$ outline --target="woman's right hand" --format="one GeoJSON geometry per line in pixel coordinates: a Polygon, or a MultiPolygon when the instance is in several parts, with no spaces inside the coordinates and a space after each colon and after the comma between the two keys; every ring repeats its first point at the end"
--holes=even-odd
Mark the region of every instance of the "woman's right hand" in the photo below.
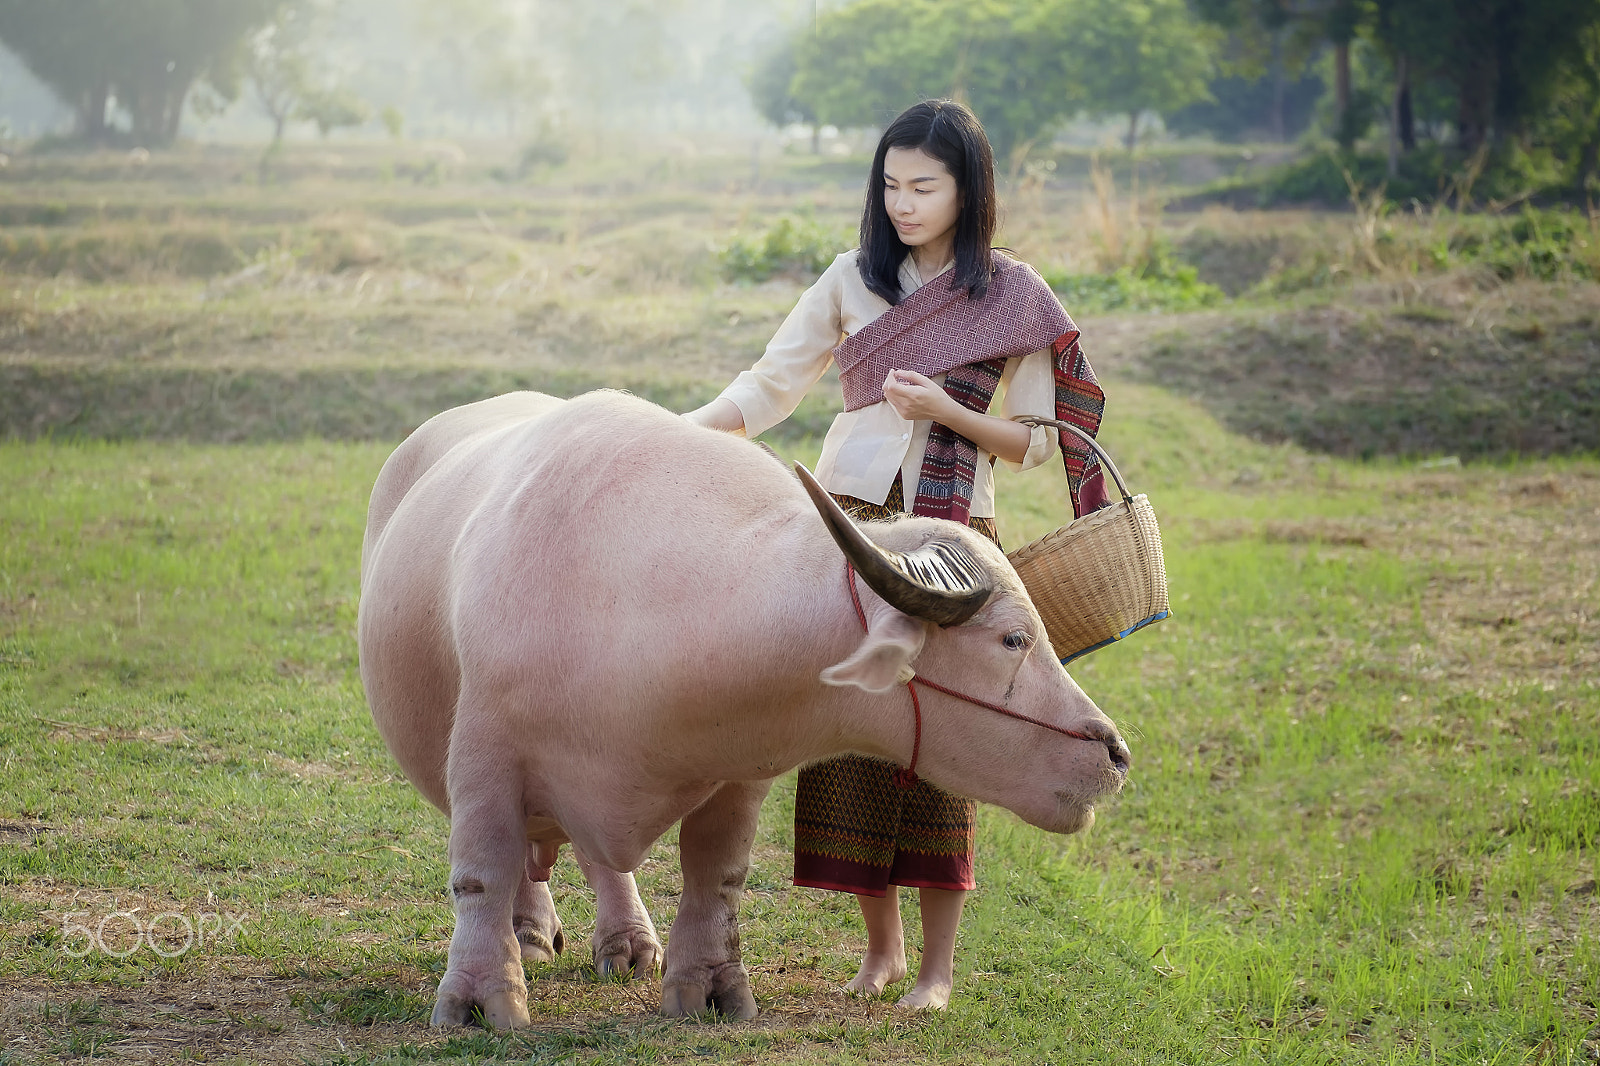
{"type": "Polygon", "coordinates": [[[958,406],[938,383],[916,371],[890,369],[882,387],[885,399],[903,419],[914,422],[919,420],[936,421],[948,424],[950,417],[958,406]]]}
{"type": "Polygon", "coordinates": [[[742,413],[736,404],[722,396],[710,403],[683,415],[686,420],[707,428],[745,436],[745,425],[742,413]]]}

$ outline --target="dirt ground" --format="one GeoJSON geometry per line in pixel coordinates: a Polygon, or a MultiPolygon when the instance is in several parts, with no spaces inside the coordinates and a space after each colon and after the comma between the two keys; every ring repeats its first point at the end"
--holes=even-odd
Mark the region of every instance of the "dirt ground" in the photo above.
{"type": "MultiPolygon", "coordinates": [[[[425,1021],[350,1020],[330,1015],[322,1005],[347,999],[350,988],[283,974],[267,963],[241,957],[199,977],[155,977],[133,987],[77,987],[0,981],[0,1056],[7,1062],[69,1063],[95,1057],[146,1063],[241,1061],[261,1063],[301,1063],[406,1050],[426,1057],[479,1031],[430,1028],[425,1021]]],[[[569,971],[529,982],[529,1006],[534,1024],[517,1037],[531,1049],[550,1042],[571,1043],[598,1026],[648,1042],[652,1032],[682,1024],[658,1017],[659,978],[629,983],[585,981],[569,971]]],[[[779,975],[754,966],[751,975],[760,995],[762,1015],[750,1023],[725,1023],[740,1032],[798,1033],[812,1026],[871,1025],[894,1015],[890,1002],[849,998],[818,979],[804,992],[793,975],[779,975]]],[[[431,991],[430,981],[418,973],[412,991],[431,991]]]]}

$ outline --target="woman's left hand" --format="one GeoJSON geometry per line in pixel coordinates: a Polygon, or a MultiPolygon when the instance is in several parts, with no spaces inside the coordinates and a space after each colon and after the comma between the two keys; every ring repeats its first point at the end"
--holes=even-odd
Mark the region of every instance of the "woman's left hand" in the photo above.
{"type": "Polygon", "coordinates": [[[890,370],[883,385],[884,397],[901,417],[911,421],[942,421],[952,407],[958,406],[939,385],[926,376],[911,370],[890,370]]]}

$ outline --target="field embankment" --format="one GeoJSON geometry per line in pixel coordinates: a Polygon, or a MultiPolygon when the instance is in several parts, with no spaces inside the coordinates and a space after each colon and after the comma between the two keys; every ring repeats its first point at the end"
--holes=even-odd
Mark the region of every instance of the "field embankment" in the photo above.
{"type": "Polygon", "coordinates": [[[1115,324],[1112,365],[1131,376],[1193,397],[1236,431],[1263,441],[1291,441],[1315,451],[1361,458],[1383,455],[1469,458],[1600,453],[1600,286],[1523,284],[1453,306],[1425,303],[1398,305],[1357,292],[1355,299],[1236,309],[1184,316],[1171,325],[1147,316],[1137,323],[1115,324]]]}
{"type": "MultiPolygon", "coordinates": [[[[213,158],[184,184],[155,173],[106,178],[90,159],[73,168],[48,159],[0,174],[0,437],[215,441],[323,438],[394,441],[441,407],[518,387],[564,394],[620,386],[679,409],[702,402],[754,359],[818,263],[846,245],[859,193],[833,163],[799,159],[717,186],[707,163],[659,162],[661,180],[643,183],[580,173],[532,184],[470,175],[423,183],[396,178],[395,163],[357,157],[318,169],[308,155],[293,185],[248,187],[213,158]]],[[[1600,449],[1600,288],[1592,279],[1600,242],[1568,217],[1391,216],[1365,201],[1351,214],[1205,212],[1164,218],[1116,186],[1116,166],[1095,167],[1090,188],[1071,167],[1049,182],[1032,176],[1011,191],[1006,241],[1060,282],[1097,366],[1190,394],[1240,432],[1350,456],[1562,454],[1600,449]]],[[[783,432],[807,435],[825,427],[829,405],[810,402],[783,432]]]]}

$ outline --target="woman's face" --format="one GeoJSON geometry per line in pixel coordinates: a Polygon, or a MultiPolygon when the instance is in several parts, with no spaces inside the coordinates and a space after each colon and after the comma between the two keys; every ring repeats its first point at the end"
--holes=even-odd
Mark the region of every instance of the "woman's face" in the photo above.
{"type": "Polygon", "coordinates": [[[943,163],[920,150],[892,147],[887,150],[884,165],[884,206],[903,243],[912,247],[935,245],[943,242],[953,243],[955,226],[960,213],[960,193],[955,180],[943,163]]]}

